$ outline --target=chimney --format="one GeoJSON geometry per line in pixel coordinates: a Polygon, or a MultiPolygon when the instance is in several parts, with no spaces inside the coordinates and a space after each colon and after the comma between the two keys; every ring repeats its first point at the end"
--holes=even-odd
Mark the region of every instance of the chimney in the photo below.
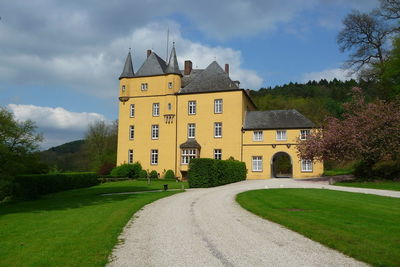
{"type": "Polygon", "coordinates": [[[192,71],[192,62],[190,60],[186,60],[184,63],[184,75],[190,75],[191,71],[192,71]]]}
{"type": "Polygon", "coordinates": [[[149,57],[151,55],[152,51],[153,50],[148,49],[147,52],[147,57],[149,57]]]}
{"type": "Polygon", "coordinates": [[[226,72],[229,76],[229,64],[225,64],[225,74],[226,72]]]}

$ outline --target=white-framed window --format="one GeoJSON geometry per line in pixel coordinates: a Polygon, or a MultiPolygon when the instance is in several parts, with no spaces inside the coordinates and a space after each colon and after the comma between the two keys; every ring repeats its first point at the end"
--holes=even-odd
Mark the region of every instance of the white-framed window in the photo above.
{"type": "Polygon", "coordinates": [[[133,151],[134,150],[130,149],[128,151],[128,163],[131,164],[133,163],[133,151]]]}
{"type": "Polygon", "coordinates": [[[222,149],[214,149],[214,159],[218,159],[221,160],[222,158],[222,149]]]}
{"type": "Polygon", "coordinates": [[[168,110],[172,110],[172,104],[170,103],[168,103],[168,110]]]}
{"type": "Polygon", "coordinates": [[[254,131],[253,134],[253,141],[263,141],[263,131],[254,131]]]}
{"type": "Polygon", "coordinates": [[[143,91],[147,91],[148,89],[148,83],[141,83],[141,90],[143,91]]]}
{"type": "Polygon", "coordinates": [[[153,116],[159,116],[160,114],[160,104],[158,103],[153,103],[152,112],[153,116]]]}
{"type": "Polygon", "coordinates": [[[171,89],[172,89],[173,85],[173,83],[172,82],[168,82],[168,88],[171,89]]]}
{"type": "Polygon", "coordinates": [[[152,125],[151,128],[151,137],[153,140],[158,139],[159,139],[159,125],[152,125]]]}
{"type": "Polygon", "coordinates": [[[222,122],[215,122],[214,125],[214,136],[215,138],[219,138],[222,137],[222,122]]]}
{"type": "Polygon", "coordinates": [[[287,135],[286,130],[277,130],[276,133],[276,140],[279,141],[283,141],[287,140],[287,135]]]}
{"type": "Polygon", "coordinates": [[[124,86],[123,84],[121,89],[123,93],[124,91],[125,93],[126,88],[125,84],[124,86]]]}
{"type": "Polygon", "coordinates": [[[188,101],[188,114],[191,115],[195,115],[196,113],[196,101],[188,101]]]}
{"type": "Polygon", "coordinates": [[[130,114],[129,112],[130,116],[130,117],[134,117],[135,115],[135,104],[130,104],[130,114]]]}
{"type": "Polygon", "coordinates": [[[214,102],[214,113],[222,113],[223,111],[223,100],[221,99],[215,99],[214,102]]]}
{"type": "Polygon", "coordinates": [[[196,158],[197,158],[197,149],[182,149],[181,152],[181,164],[189,164],[191,159],[196,158]]]}
{"type": "Polygon", "coordinates": [[[305,159],[301,160],[301,171],[304,172],[312,172],[313,170],[313,164],[312,160],[303,160],[305,159]]]}
{"type": "Polygon", "coordinates": [[[130,125],[129,128],[129,139],[132,140],[134,139],[134,125],[130,125]]]}
{"type": "Polygon", "coordinates": [[[255,172],[262,172],[263,168],[261,167],[263,167],[262,160],[262,156],[252,156],[252,171],[255,172]]]}
{"type": "Polygon", "coordinates": [[[310,134],[310,130],[308,129],[306,130],[300,130],[300,140],[306,140],[307,138],[310,134]]]}
{"type": "Polygon", "coordinates": [[[196,126],[195,128],[196,125],[193,123],[189,123],[188,126],[188,138],[195,138],[195,130],[196,126]]]}
{"type": "Polygon", "coordinates": [[[151,152],[151,165],[157,165],[158,163],[158,149],[152,149],[151,152]]]}

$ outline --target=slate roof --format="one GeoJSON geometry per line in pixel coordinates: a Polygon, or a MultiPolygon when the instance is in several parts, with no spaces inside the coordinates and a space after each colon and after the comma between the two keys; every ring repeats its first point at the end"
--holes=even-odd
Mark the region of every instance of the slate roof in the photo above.
{"type": "Polygon", "coordinates": [[[190,74],[188,75],[182,75],[184,74],[184,70],[181,70],[182,77],[181,82],[182,80],[181,84],[182,88],[186,86],[192,81],[194,80],[194,78],[202,72],[205,70],[203,69],[192,69],[190,74]]]}
{"type": "Polygon", "coordinates": [[[119,79],[126,78],[131,78],[135,76],[134,74],[132,62],[131,55],[131,53],[129,52],[126,59],[123,71],[120,76],[119,79]]]}
{"type": "Polygon", "coordinates": [[[308,128],[312,128],[316,125],[296,110],[292,109],[290,110],[282,110],[260,111],[247,111],[243,130],[269,129],[289,129],[308,128]]]}
{"type": "Polygon", "coordinates": [[[228,74],[220,67],[216,61],[213,61],[206,69],[194,77],[191,82],[181,89],[179,93],[190,93],[211,92],[215,91],[236,90],[240,90],[238,86],[230,79],[228,74]]]}
{"type": "Polygon", "coordinates": [[[136,74],[136,77],[141,76],[149,76],[164,75],[167,68],[166,62],[155,53],[151,51],[151,53],[147,58],[136,74]]]}
{"type": "Polygon", "coordinates": [[[177,59],[175,48],[173,45],[173,47],[170,56],[168,64],[166,71],[167,74],[177,74],[182,75],[181,70],[180,72],[179,65],[177,59]]]}
{"type": "Polygon", "coordinates": [[[194,139],[192,138],[188,138],[186,142],[181,144],[180,147],[181,149],[188,148],[196,148],[200,149],[201,147],[199,143],[194,139]]]}

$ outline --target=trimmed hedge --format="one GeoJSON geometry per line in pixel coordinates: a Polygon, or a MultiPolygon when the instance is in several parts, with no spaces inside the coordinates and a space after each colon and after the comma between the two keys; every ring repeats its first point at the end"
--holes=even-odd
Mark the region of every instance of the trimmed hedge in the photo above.
{"type": "Polygon", "coordinates": [[[140,175],[142,171],[142,167],[140,163],[138,162],[136,162],[132,164],[123,164],[114,168],[111,172],[111,176],[118,177],[138,178],[140,178],[140,175]]]}
{"type": "Polygon", "coordinates": [[[87,172],[85,173],[68,173],[52,174],[30,175],[25,175],[17,176],[14,181],[14,195],[18,197],[30,199],[36,198],[40,195],[62,191],[72,189],[88,187],[95,185],[99,183],[98,175],[95,173],[87,172]]]}
{"type": "Polygon", "coordinates": [[[188,179],[189,187],[193,188],[204,187],[212,187],[236,182],[241,181],[246,179],[247,170],[244,162],[233,160],[219,160],[204,158],[191,159],[189,166],[188,179]]]}
{"type": "Polygon", "coordinates": [[[175,175],[173,170],[169,169],[170,170],[167,170],[164,176],[164,179],[175,179],[175,175]]]}

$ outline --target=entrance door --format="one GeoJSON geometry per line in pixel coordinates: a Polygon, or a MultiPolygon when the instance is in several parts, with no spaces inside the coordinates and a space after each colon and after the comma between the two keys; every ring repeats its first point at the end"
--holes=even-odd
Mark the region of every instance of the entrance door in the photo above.
{"type": "Polygon", "coordinates": [[[292,176],[292,162],[290,157],[288,153],[282,152],[278,152],[273,156],[271,164],[272,176],[272,177],[277,178],[291,178],[292,176]]]}

